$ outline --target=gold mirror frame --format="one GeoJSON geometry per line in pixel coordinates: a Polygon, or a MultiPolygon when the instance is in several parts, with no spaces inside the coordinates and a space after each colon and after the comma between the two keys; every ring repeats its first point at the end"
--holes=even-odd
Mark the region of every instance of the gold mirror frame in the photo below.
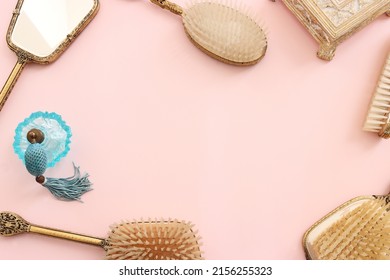
{"type": "Polygon", "coordinates": [[[384,14],[390,15],[390,0],[369,0],[357,9],[349,8],[354,4],[353,0],[331,0],[326,2],[319,0],[281,0],[287,7],[298,19],[317,41],[320,45],[317,55],[321,59],[330,61],[334,57],[337,46],[352,35],[366,26],[380,16],[384,14]],[[352,11],[348,17],[342,14],[347,11],[352,11]]]}
{"type": "Polygon", "coordinates": [[[17,61],[14,67],[2,89],[0,93],[0,111],[1,111],[13,88],[15,84],[26,64],[32,62],[42,64],[47,64],[56,60],[69,46],[75,39],[86,27],[90,23],[97,13],[100,7],[99,0],[93,0],[94,4],[90,11],[76,27],[60,44],[50,55],[43,57],[35,55],[15,45],[11,39],[19,14],[25,0],[18,0],[6,35],[6,40],[10,49],[16,53],[17,57],[17,61]]]}

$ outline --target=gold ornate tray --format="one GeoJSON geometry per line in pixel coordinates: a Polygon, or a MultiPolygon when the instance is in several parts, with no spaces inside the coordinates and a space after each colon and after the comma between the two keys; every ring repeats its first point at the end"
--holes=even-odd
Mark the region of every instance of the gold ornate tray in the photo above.
{"type": "Polygon", "coordinates": [[[390,0],[283,0],[284,3],[320,44],[319,50],[317,54],[318,57],[325,60],[332,60],[337,46],[346,39],[367,25],[378,17],[386,13],[390,17],[390,0]]]}

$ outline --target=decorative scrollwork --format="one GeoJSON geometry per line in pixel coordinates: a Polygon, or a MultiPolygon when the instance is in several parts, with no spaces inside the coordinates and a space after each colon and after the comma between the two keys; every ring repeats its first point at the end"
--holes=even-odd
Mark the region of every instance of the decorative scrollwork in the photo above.
{"type": "Polygon", "coordinates": [[[28,54],[25,51],[21,50],[17,52],[18,62],[22,63],[26,63],[31,61],[28,54]]]}
{"type": "Polygon", "coordinates": [[[283,0],[284,4],[292,11],[306,28],[319,43],[322,44],[317,54],[320,59],[331,60],[338,45],[381,15],[385,13],[390,16],[390,0],[283,0]]]}
{"type": "Polygon", "coordinates": [[[335,55],[336,47],[338,45],[334,44],[321,44],[319,49],[317,53],[318,57],[324,60],[328,60],[328,61],[332,60],[335,55]]]}
{"type": "Polygon", "coordinates": [[[325,42],[330,43],[331,41],[329,37],[323,29],[322,29],[320,24],[317,18],[311,15],[302,4],[299,0],[294,0],[292,1],[291,1],[294,6],[301,14],[306,22],[306,26],[310,29],[314,36],[321,38],[321,41],[325,42]]]}
{"type": "Polygon", "coordinates": [[[384,201],[387,206],[386,210],[389,211],[390,211],[390,194],[386,194],[388,195],[374,195],[372,196],[376,199],[384,200],[384,201]]]}
{"type": "Polygon", "coordinates": [[[0,215],[0,235],[7,236],[8,236],[14,235],[30,231],[29,230],[30,226],[24,219],[17,215],[13,213],[9,212],[1,212],[0,215]]]}
{"type": "Polygon", "coordinates": [[[390,125],[387,123],[379,133],[379,136],[383,138],[388,139],[390,138],[390,125]]]}
{"type": "Polygon", "coordinates": [[[329,19],[335,26],[339,26],[350,19],[355,16],[359,13],[364,10],[368,10],[369,7],[376,3],[377,0],[345,0],[339,1],[319,0],[314,1],[322,11],[329,19]]]}

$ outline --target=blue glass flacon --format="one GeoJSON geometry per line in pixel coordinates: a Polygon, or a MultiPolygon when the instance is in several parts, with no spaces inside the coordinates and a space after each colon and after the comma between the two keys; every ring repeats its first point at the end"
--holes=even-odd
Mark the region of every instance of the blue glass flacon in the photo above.
{"type": "Polygon", "coordinates": [[[70,139],[72,135],[70,127],[65,122],[60,115],[52,112],[35,112],[18,125],[15,131],[14,143],[13,146],[15,152],[21,160],[25,163],[25,153],[30,143],[27,139],[27,133],[32,129],[38,129],[42,131],[44,135],[44,141],[41,143],[47,155],[47,167],[53,167],[59,161],[66,156],[70,149],[70,139]]]}

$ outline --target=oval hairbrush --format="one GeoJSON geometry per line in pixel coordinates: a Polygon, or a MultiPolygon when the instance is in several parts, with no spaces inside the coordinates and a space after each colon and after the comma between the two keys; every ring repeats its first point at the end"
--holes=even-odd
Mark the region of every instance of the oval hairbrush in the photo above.
{"type": "Polygon", "coordinates": [[[363,260],[390,259],[390,194],[383,196],[363,196],[350,200],[334,210],[316,223],[306,232],[303,239],[303,243],[307,259],[324,260],[363,260]]]}
{"type": "Polygon", "coordinates": [[[11,212],[0,212],[0,235],[5,236],[10,236],[22,233],[35,233],[70,240],[102,247],[106,252],[106,259],[111,260],[197,260],[202,259],[198,241],[200,239],[192,229],[193,225],[188,222],[174,220],[164,221],[151,220],[147,221],[142,221],[124,222],[110,226],[111,230],[108,237],[104,239],[77,234],[60,230],[30,224],[18,215],[11,212]]]}
{"type": "Polygon", "coordinates": [[[386,60],[382,73],[379,79],[378,84],[374,93],[372,97],[371,103],[366,118],[364,125],[363,130],[372,132],[376,132],[379,136],[385,139],[390,139],[390,53],[389,53],[386,60]]]}
{"type": "Polygon", "coordinates": [[[261,27],[250,17],[237,9],[218,3],[206,1],[198,1],[184,9],[176,4],[165,0],[149,0],[153,3],[174,13],[182,16],[183,23],[185,32],[193,44],[208,55],[218,60],[229,64],[238,65],[252,65],[258,62],[265,54],[267,47],[267,41],[265,33],[261,27]]]}

